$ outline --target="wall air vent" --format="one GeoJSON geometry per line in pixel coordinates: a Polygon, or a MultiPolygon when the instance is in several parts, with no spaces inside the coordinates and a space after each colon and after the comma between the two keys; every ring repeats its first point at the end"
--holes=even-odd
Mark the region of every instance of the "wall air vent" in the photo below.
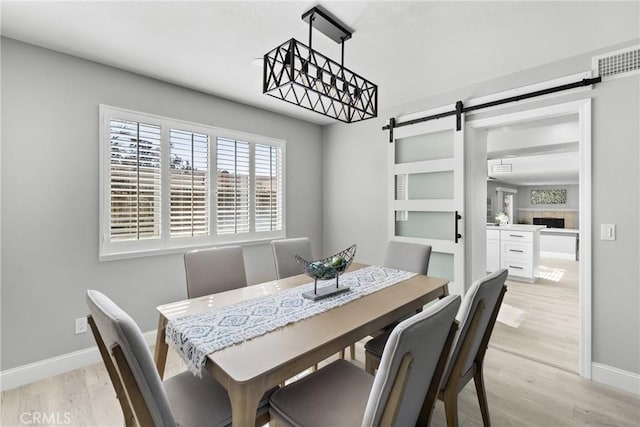
{"type": "Polygon", "coordinates": [[[592,62],[592,66],[595,76],[599,76],[604,80],[629,76],[635,74],[640,74],[640,46],[634,46],[611,52],[593,57],[592,62]]]}

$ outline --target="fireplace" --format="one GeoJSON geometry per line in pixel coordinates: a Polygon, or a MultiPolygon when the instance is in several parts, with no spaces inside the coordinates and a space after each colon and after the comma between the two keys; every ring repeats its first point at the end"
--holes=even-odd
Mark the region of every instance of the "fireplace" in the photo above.
{"type": "Polygon", "coordinates": [[[534,217],[533,220],[533,224],[536,225],[544,225],[548,228],[565,228],[565,219],[563,218],[538,218],[534,217]]]}

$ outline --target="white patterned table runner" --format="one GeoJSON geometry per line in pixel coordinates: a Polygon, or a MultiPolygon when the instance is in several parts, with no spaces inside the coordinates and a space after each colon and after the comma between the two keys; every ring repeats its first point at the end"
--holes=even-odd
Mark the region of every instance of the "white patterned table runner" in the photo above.
{"type": "MultiPolygon", "coordinates": [[[[208,355],[232,345],[260,336],[293,322],[305,319],[405,280],[416,274],[378,266],[369,266],[340,276],[340,285],[349,287],[351,291],[317,301],[302,298],[302,293],[314,288],[312,282],[273,294],[256,298],[196,315],[185,316],[171,320],[166,326],[166,342],[180,354],[193,374],[199,375],[208,355]]],[[[335,286],[335,280],[318,282],[318,286],[335,286]]]]}

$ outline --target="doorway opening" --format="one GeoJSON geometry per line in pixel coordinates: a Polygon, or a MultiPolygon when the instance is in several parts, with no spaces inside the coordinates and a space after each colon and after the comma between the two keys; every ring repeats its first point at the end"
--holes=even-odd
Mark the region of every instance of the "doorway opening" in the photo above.
{"type": "Polygon", "coordinates": [[[486,213],[487,229],[474,235],[486,244],[486,271],[509,267],[508,291],[490,343],[494,347],[576,373],[589,379],[591,375],[591,280],[589,272],[590,256],[590,150],[590,100],[579,101],[466,122],[473,129],[472,144],[485,142],[486,156],[476,156],[474,161],[483,162],[487,174],[484,197],[473,204],[474,223],[479,223],[486,213]],[[528,248],[518,247],[518,251],[531,251],[529,264],[513,265],[531,269],[530,277],[510,268],[511,259],[503,251],[511,246],[495,241],[500,222],[503,227],[522,228],[536,234],[537,243],[528,248]]]}

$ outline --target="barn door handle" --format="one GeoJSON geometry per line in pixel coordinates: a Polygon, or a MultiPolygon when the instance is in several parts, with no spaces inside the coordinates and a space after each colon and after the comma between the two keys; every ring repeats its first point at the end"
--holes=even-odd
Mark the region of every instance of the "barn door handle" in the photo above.
{"type": "Polygon", "coordinates": [[[455,214],[454,222],[455,224],[455,240],[454,238],[455,243],[458,243],[458,240],[463,237],[462,236],[459,232],[459,220],[463,218],[462,217],[458,212],[456,209],[455,214]]]}

